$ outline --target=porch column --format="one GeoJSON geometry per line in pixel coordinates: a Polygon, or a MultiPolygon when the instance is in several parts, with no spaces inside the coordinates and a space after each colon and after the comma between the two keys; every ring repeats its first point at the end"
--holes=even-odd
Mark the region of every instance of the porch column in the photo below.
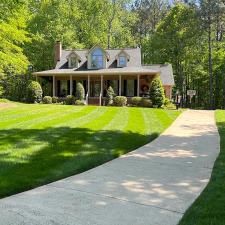
{"type": "Polygon", "coordinates": [[[122,85],[121,75],[119,75],[119,96],[121,96],[121,83],[122,85]]]}
{"type": "Polygon", "coordinates": [[[101,75],[101,91],[100,92],[102,96],[103,94],[103,75],[101,75]]]}
{"type": "Polygon", "coordinates": [[[90,96],[90,75],[88,75],[88,96],[90,96]]]}
{"type": "Polygon", "coordinates": [[[70,95],[74,94],[73,93],[73,84],[72,75],[70,75],[70,95]]]}
{"type": "Polygon", "coordinates": [[[137,75],[137,95],[139,98],[140,94],[140,75],[137,75]]]}
{"type": "Polygon", "coordinates": [[[53,97],[55,97],[55,76],[53,76],[53,97]]]}
{"type": "Polygon", "coordinates": [[[101,88],[100,93],[99,104],[101,107],[102,103],[103,91],[103,75],[101,75],[101,88]]]}

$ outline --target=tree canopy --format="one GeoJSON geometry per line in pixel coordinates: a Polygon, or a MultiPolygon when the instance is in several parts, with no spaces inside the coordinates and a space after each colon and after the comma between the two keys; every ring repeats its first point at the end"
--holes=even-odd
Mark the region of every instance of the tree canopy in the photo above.
{"type": "Polygon", "coordinates": [[[98,43],[107,48],[120,48],[141,46],[143,63],[147,64],[154,63],[171,63],[174,70],[175,82],[174,93],[178,91],[182,96],[182,102],[184,106],[188,106],[189,99],[187,95],[187,89],[194,89],[198,92],[194,100],[196,107],[217,108],[225,107],[225,82],[224,73],[225,65],[224,40],[225,12],[224,0],[176,0],[172,1],[166,0],[52,0],[39,1],[33,0],[1,0],[0,5],[0,82],[5,77],[26,73],[28,65],[32,65],[35,71],[45,70],[54,68],[54,45],[57,40],[61,40],[64,48],[89,48],[98,43]]]}

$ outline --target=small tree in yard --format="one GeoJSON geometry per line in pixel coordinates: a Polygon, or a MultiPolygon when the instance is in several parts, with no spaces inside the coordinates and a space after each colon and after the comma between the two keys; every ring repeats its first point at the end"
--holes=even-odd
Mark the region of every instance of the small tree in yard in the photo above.
{"type": "Polygon", "coordinates": [[[150,98],[152,102],[153,106],[157,106],[160,107],[164,104],[165,96],[164,91],[161,80],[158,78],[157,78],[153,80],[152,83],[149,94],[150,94],[150,98]]]}
{"type": "Polygon", "coordinates": [[[42,98],[43,91],[42,90],[41,86],[38,82],[34,81],[31,81],[28,86],[27,89],[27,96],[26,98],[27,102],[32,103],[37,103],[41,102],[42,98]]]}
{"type": "Polygon", "coordinates": [[[85,91],[83,86],[82,83],[78,82],[76,85],[76,96],[75,96],[77,100],[83,101],[85,96],[85,91]]]}
{"type": "Polygon", "coordinates": [[[113,99],[115,96],[115,94],[113,89],[110,85],[107,90],[106,96],[107,98],[107,105],[112,105],[113,103],[113,99]]]}

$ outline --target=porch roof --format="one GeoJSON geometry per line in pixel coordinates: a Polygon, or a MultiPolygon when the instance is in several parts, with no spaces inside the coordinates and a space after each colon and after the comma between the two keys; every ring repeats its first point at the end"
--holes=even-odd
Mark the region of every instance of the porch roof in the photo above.
{"type": "Polygon", "coordinates": [[[56,75],[54,76],[61,75],[133,75],[137,74],[142,75],[160,75],[160,70],[158,69],[151,69],[140,67],[125,67],[123,68],[112,68],[93,70],[88,70],[82,71],[84,70],[70,69],[54,69],[45,71],[35,72],[34,71],[33,75],[40,76],[49,76],[56,75]]]}

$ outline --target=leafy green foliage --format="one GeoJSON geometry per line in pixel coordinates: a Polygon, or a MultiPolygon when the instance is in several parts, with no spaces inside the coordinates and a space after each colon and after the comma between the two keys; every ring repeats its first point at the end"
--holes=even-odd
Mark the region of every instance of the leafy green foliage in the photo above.
{"type": "Polygon", "coordinates": [[[59,102],[59,98],[55,96],[53,96],[52,99],[52,103],[58,103],[59,102]]]}
{"type": "Polygon", "coordinates": [[[51,96],[45,96],[42,101],[44,104],[52,104],[53,102],[53,100],[51,96]]]}
{"type": "Polygon", "coordinates": [[[28,86],[27,89],[27,94],[26,101],[30,103],[37,103],[41,102],[42,98],[42,93],[43,95],[42,89],[40,85],[37,81],[31,81],[28,86]]]}
{"type": "Polygon", "coordinates": [[[75,104],[75,97],[72,95],[67,95],[65,101],[66,106],[67,105],[71,105],[75,104]]]}
{"type": "Polygon", "coordinates": [[[142,97],[132,97],[131,100],[131,105],[136,106],[141,106],[142,97]]]}
{"type": "Polygon", "coordinates": [[[114,105],[117,106],[126,106],[127,102],[127,97],[123,96],[116,96],[114,99],[114,105]]]}
{"type": "Polygon", "coordinates": [[[150,98],[152,102],[153,106],[157,106],[160,107],[164,104],[165,96],[164,91],[161,80],[158,78],[157,78],[153,80],[151,85],[150,92],[149,91],[150,98]]]}
{"type": "Polygon", "coordinates": [[[150,99],[142,98],[141,102],[141,106],[144,107],[151,108],[153,105],[151,100],[150,99]]]}
{"type": "Polygon", "coordinates": [[[75,96],[77,100],[83,101],[85,97],[85,90],[82,83],[78,82],[76,85],[76,96],[75,96]]]}
{"type": "Polygon", "coordinates": [[[27,68],[28,64],[28,59],[24,54],[22,46],[29,41],[28,35],[26,29],[26,22],[27,18],[29,18],[26,5],[24,2],[17,3],[14,1],[10,0],[1,2],[0,8],[0,50],[1,48],[0,55],[0,79],[6,74],[20,74],[25,72],[27,68]]]}
{"type": "Polygon", "coordinates": [[[110,85],[107,90],[106,97],[107,101],[107,105],[113,105],[113,100],[115,96],[115,94],[113,89],[110,85]]]}
{"type": "Polygon", "coordinates": [[[75,105],[85,105],[84,101],[78,100],[76,100],[75,103],[75,105]]]}

